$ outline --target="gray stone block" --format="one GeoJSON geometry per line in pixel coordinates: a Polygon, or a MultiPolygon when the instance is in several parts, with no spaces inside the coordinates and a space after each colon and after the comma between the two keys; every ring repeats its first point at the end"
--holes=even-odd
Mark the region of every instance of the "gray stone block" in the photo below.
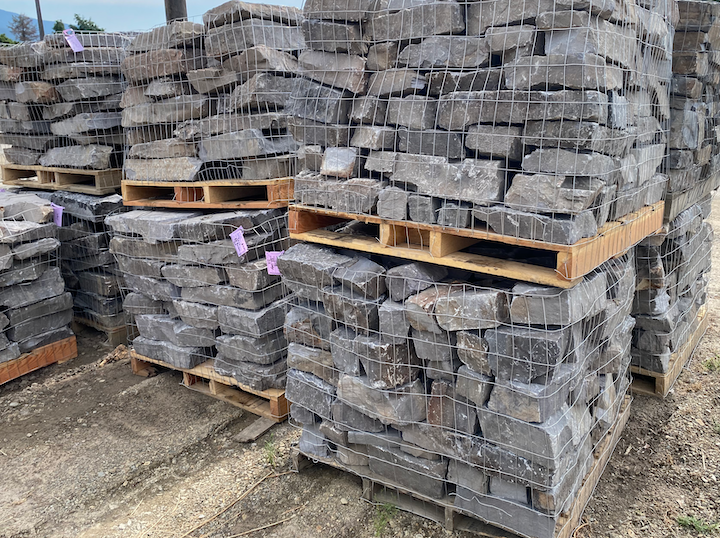
{"type": "Polygon", "coordinates": [[[304,425],[298,444],[299,450],[304,454],[321,458],[327,458],[329,455],[328,439],[321,433],[319,427],[312,425],[304,425]]]}
{"type": "Polygon", "coordinates": [[[222,375],[234,378],[238,382],[255,390],[264,391],[270,389],[281,389],[285,386],[286,380],[287,363],[284,358],[274,363],[266,365],[227,357],[219,353],[214,361],[214,367],[215,371],[222,375]]]}
{"type": "Polygon", "coordinates": [[[286,397],[291,403],[300,405],[311,411],[323,419],[330,419],[332,416],[331,407],[335,400],[336,388],[317,377],[312,374],[293,369],[289,369],[287,373],[286,397]]]}
{"type": "MultiPolygon", "coordinates": [[[[290,115],[327,124],[348,124],[350,109],[352,103],[351,94],[337,89],[329,88],[318,83],[304,78],[295,78],[292,86],[292,90],[285,111],[290,115]]],[[[306,140],[301,140],[306,144],[313,143],[306,140]]]]}
{"type": "Polygon", "coordinates": [[[359,411],[386,424],[394,424],[401,425],[424,420],[426,416],[426,396],[421,383],[417,380],[410,384],[392,389],[388,391],[375,389],[366,378],[344,375],[339,379],[337,393],[340,400],[359,411]]]}
{"type": "Polygon", "coordinates": [[[78,146],[58,147],[48,150],[40,159],[40,165],[47,167],[59,167],[86,168],[102,170],[111,168],[111,161],[113,150],[112,146],[92,145],[78,146]]]}
{"type": "Polygon", "coordinates": [[[403,301],[410,296],[427,289],[440,281],[447,276],[447,269],[444,267],[414,262],[407,264],[397,266],[387,270],[386,275],[386,284],[389,290],[390,298],[394,301],[403,301]]]}
{"type": "Polygon", "coordinates": [[[190,288],[183,288],[179,296],[185,301],[204,303],[214,305],[236,307],[251,310],[258,310],[270,304],[285,294],[281,283],[275,283],[268,289],[255,292],[229,286],[205,286],[190,288]]]}
{"type": "Polygon", "coordinates": [[[397,449],[368,445],[369,467],[375,474],[385,478],[391,483],[429,497],[439,499],[445,496],[445,478],[448,462],[443,459],[435,461],[415,457],[397,449]]]}
{"type": "Polygon", "coordinates": [[[60,241],[53,238],[44,238],[32,242],[19,244],[12,247],[12,257],[16,260],[24,260],[50,253],[56,251],[60,246],[60,241]]]}
{"type": "Polygon", "coordinates": [[[206,361],[209,357],[204,349],[197,347],[182,347],[176,346],[168,342],[152,340],[140,336],[133,339],[133,347],[136,352],[141,355],[170,364],[179,368],[192,368],[206,361]]]}
{"type": "Polygon", "coordinates": [[[337,386],[339,376],[339,372],[335,367],[331,353],[328,351],[295,343],[289,343],[287,350],[287,363],[289,368],[291,368],[313,374],[330,385],[337,386]]]}
{"type": "Polygon", "coordinates": [[[427,86],[427,79],[425,76],[413,69],[401,69],[390,69],[374,73],[370,77],[368,85],[368,94],[372,96],[384,97],[409,95],[424,90],[427,86]]]}
{"type": "Polygon", "coordinates": [[[377,214],[382,218],[392,220],[407,220],[408,212],[408,192],[395,187],[388,187],[379,192],[378,196],[377,209],[377,214]]]}
{"type": "Polygon", "coordinates": [[[200,212],[174,211],[165,210],[161,211],[134,210],[119,214],[108,216],[105,220],[106,225],[119,234],[140,236],[146,241],[150,243],[161,241],[171,241],[178,238],[177,227],[180,222],[190,218],[200,216],[200,212]]]}
{"type": "Polygon", "coordinates": [[[355,96],[352,102],[352,106],[350,114],[350,118],[354,123],[363,124],[369,124],[384,125],[387,117],[388,100],[381,99],[373,96],[355,96]]]}
{"type": "Polygon", "coordinates": [[[123,301],[122,308],[125,312],[132,315],[151,314],[160,314],[164,313],[163,304],[161,301],[154,300],[142,294],[134,292],[130,292],[125,297],[123,301]]]}
{"type": "Polygon", "coordinates": [[[285,336],[288,341],[308,346],[329,350],[331,349],[331,333],[333,329],[333,321],[325,312],[325,310],[321,303],[309,303],[294,306],[290,309],[285,318],[284,325],[285,336]]]}
{"type": "Polygon", "coordinates": [[[405,316],[405,309],[403,304],[389,299],[380,305],[378,310],[379,322],[379,330],[381,340],[392,343],[403,343],[408,340],[410,325],[405,316]]]}
{"type": "Polygon", "coordinates": [[[434,224],[437,222],[437,218],[441,204],[441,200],[437,198],[433,198],[428,196],[413,194],[408,194],[408,211],[410,220],[417,222],[421,222],[429,224],[434,224]]]}
{"type": "Polygon", "coordinates": [[[420,370],[418,357],[412,352],[407,343],[401,344],[395,344],[385,343],[375,336],[370,337],[361,335],[355,338],[354,345],[366,375],[367,382],[373,387],[379,389],[391,389],[411,382],[418,378],[420,370]]]}
{"type": "Polygon", "coordinates": [[[171,301],[180,298],[181,292],[180,288],[170,283],[153,278],[144,276],[125,274],[125,283],[128,289],[160,301],[171,301]]]}
{"type": "Polygon", "coordinates": [[[151,340],[164,341],[180,347],[194,347],[211,348],[215,343],[215,338],[214,331],[207,329],[200,329],[191,326],[181,321],[173,319],[170,315],[137,315],[135,319],[138,330],[141,336],[151,340]]]}
{"type": "Polygon", "coordinates": [[[323,288],[322,292],[323,302],[327,313],[335,319],[361,332],[377,331],[379,326],[378,309],[380,304],[385,300],[385,296],[381,295],[377,298],[366,298],[354,291],[345,289],[340,286],[323,288]]]}
{"type": "MultiPolygon", "coordinates": [[[[17,326],[22,324],[44,316],[72,309],[73,303],[72,295],[68,292],[41,300],[23,307],[9,309],[4,316],[5,326],[17,326]]],[[[21,340],[26,338],[14,338],[10,336],[10,340],[21,340]]],[[[59,325],[63,325],[70,322],[66,322],[59,325]]]]}
{"type": "Polygon", "coordinates": [[[472,68],[487,64],[489,60],[489,52],[486,40],[480,38],[460,36],[435,36],[425,38],[421,43],[411,44],[402,49],[397,58],[398,66],[424,69],[445,68],[472,68]]]}
{"type": "Polygon", "coordinates": [[[216,346],[219,352],[227,359],[233,361],[251,362],[257,364],[266,366],[277,362],[286,356],[287,343],[281,331],[265,335],[259,338],[249,337],[238,335],[222,335],[217,337],[216,342],[216,346]]]}
{"type": "MultiPolygon", "coordinates": [[[[27,353],[43,346],[74,336],[74,334],[68,326],[58,328],[29,338],[18,343],[18,348],[21,353],[27,353]]],[[[8,349],[10,349],[14,355],[14,346],[11,345],[8,349]]]]}
{"type": "Polygon", "coordinates": [[[176,242],[162,242],[150,243],[145,241],[119,236],[115,236],[109,241],[110,252],[114,254],[133,258],[172,262],[176,260],[178,245],[176,242]]]}
{"type": "MultiPolygon", "coordinates": [[[[172,304],[174,308],[181,320],[189,325],[202,329],[216,330],[219,328],[218,315],[218,307],[214,306],[180,300],[173,300],[172,304]]],[[[128,310],[125,304],[123,309],[128,310]]]]}
{"type": "Polygon", "coordinates": [[[301,74],[324,84],[349,91],[355,94],[364,94],[367,87],[368,75],[365,69],[366,60],[362,56],[327,52],[307,50],[302,52],[298,58],[301,74]]]}
{"type": "Polygon", "coordinates": [[[435,284],[415,295],[410,296],[405,302],[406,318],[414,330],[429,332],[442,335],[446,332],[439,326],[435,317],[435,306],[440,298],[446,296],[453,291],[461,290],[461,287],[455,288],[448,284],[435,284]]]}
{"type": "Polygon", "coordinates": [[[333,277],[348,290],[352,290],[366,298],[371,299],[375,299],[384,294],[387,290],[385,282],[385,268],[367,258],[361,257],[351,265],[337,268],[333,273],[333,277]]]}
{"type": "Polygon", "coordinates": [[[350,142],[353,147],[375,150],[395,150],[396,132],[394,128],[383,126],[368,126],[362,125],[354,128],[354,133],[350,142]]]}
{"type": "Polygon", "coordinates": [[[253,157],[292,152],[298,148],[297,144],[291,136],[275,134],[268,138],[259,129],[250,129],[242,131],[217,135],[201,140],[198,155],[203,162],[253,157]]]}
{"type": "Polygon", "coordinates": [[[162,267],[161,274],[171,283],[179,287],[192,287],[208,285],[216,285],[225,282],[227,278],[223,269],[216,267],[206,267],[186,265],[166,265],[162,267]]]}
{"type": "MultiPolygon", "coordinates": [[[[29,320],[18,324],[12,324],[6,329],[4,333],[11,341],[22,342],[44,334],[61,328],[71,323],[73,318],[72,306],[68,309],[49,313],[43,312],[46,315],[40,315],[29,320]]],[[[41,314],[41,312],[36,313],[41,314]]]]}
{"type": "Polygon", "coordinates": [[[347,24],[325,20],[316,20],[306,19],[301,23],[306,46],[311,50],[365,55],[368,51],[368,44],[363,35],[359,24],[347,24]]]}
{"type": "Polygon", "coordinates": [[[484,408],[493,389],[493,378],[489,376],[472,371],[468,367],[463,365],[458,368],[455,391],[457,395],[477,405],[479,409],[484,408]]]}
{"type": "Polygon", "coordinates": [[[260,337],[269,333],[278,331],[283,325],[285,319],[286,305],[284,301],[279,300],[262,309],[256,311],[246,310],[229,306],[218,306],[218,319],[221,331],[225,334],[238,334],[246,336],[260,337]]]}
{"type": "Polygon", "coordinates": [[[401,9],[397,12],[379,11],[369,20],[368,33],[374,42],[420,39],[435,35],[454,34],[461,33],[465,28],[463,10],[457,2],[431,2],[401,9]]]}
{"type": "Polygon", "coordinates": [[[370,417],[336,399],[331,405],[332,419],[336,427],[341,430],[347,431],[350,433],[359,431],[364,432],[378,433],[386,430],[388,428],[380,421],[370,417]]]}
{"type": "Polygon", "coordinates": [[[591,207],[600,194],[602,189],[605,185],[603,181],[599,179],[588,177],[558,176],[539,174],[528,175],[524,174],[518,174],[514,176],[510,187],[505,195],[505,202],[510,208],[526,211],[556,212],[572,214],[577,214],[591,207]]]}
{"type": "Polygon", "coordinates": [[[337,269],[353,264],[356,258],[336,253],[332,249],[305,243],[300,243],[289,248],[283,255],[278,258],[278,266],[285,279],[289,281],[295,281],[321,289],[338,283],[332,276],[337,269]]]}
{"type": "Polygon", "coordinates": [[[64,292],[65,285],[59,267],[51,267],[44,271],[37,279],[27,283],[17,284],[4,288],[0,290],[0,304],[11,309],[23,307],[42,300],[59,295],[64,292]]]}
{"type": "Polygon", "coordinates": [[[217,58],[231,56],[251,47],[259,45],[265,45],[270,48],[282,51],[297,51],[305,48],[305,42],[302,31],[297,26],[287,26],[271,21],[250,18],[231,24],[210,28],[207,32],[205,39],[205,46],[208,54],[217,58]]]}

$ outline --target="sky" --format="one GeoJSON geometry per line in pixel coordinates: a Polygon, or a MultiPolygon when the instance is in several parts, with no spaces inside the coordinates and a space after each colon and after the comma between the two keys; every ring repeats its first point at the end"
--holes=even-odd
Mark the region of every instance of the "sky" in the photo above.
{"type": "MultiPolygon", "coordinates": [[[[41,0],[42,15],[44,20],[61,20],[67,24],[73,22],[73,17],[76,12],[86,18],[90,18],[99,26],[108,31],[142,31],[165,23],[164,0],[41,0]]],[[[200,22],[202,14],[213,7],[222,4],[226,0],[186,0],[188,15],[190,19],[200,22]]],[[[25,14],[36,19],[35,0],[0,0],[0,9],[25,14]]],[[[270,3],[300,7],[303,0],[266,0],[265,4],[270,3]]]]}

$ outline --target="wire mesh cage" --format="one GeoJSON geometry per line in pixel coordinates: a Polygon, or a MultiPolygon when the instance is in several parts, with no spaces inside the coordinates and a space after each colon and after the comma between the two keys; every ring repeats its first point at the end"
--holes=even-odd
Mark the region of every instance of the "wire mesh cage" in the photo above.
{"type": "Polygon", "coordinates": [[[54,222],[54,212],[50,202],[29,193],[16,193],[3,190],[0,194],[1,215],[0,226],[0,323],[2,330],[0,337],[0,364],[12,361],[33,350],[73,336],[70,326],[73,314],[73,303],[71,294],[66,291],[60,267],[58,229],[54,222]]]}
{"type": "Polygon", "coordinates": [[[298,243],[278,258],[284,282],[298,299],[286,317],[285,332],[288,343],[287,395],[293,420],[303,428],[298,449],[309,457],[334,462],[357,474],[466,513],[525,536],[554,536],[561,514],[572,506],[576,493],[595,460],[593,454],[617,419],[629,385],[630,348],[634,321],[631,314],[635,281],[635,264],[632,252],[605,264],[573,288],[561,289],[514,281],[478,277],[468,272],[298,243]]]}
{"type": "Polygon", "coordinates": [[[63,34],[49,34],[43,41],[0,46],[0,143],[11,146],[4,149],[5,159],[12,164],[103,170],[121,166],[123,141],[120,112],[120,97],[126,85],[120,73],[120,65],[125,55],[124,49],[131,40],[128,36],[116,33],[76,33],[72,46],[63,34]]]}
{"type": "Polygon", "coordinates": [[[208,365],[211,370],[258,391],[284,387],[287,346],[282,331],[288,299],[286,290],[273,270],[273,261],[287,246],[287,215],[282,209],[209,213],[160,210],[136,210],[110,216],[104,221],[114,234],[109,245],[123,275],[124,308],[130,328],[135,326],[140,335],[131,342],[136,354],[180,368],[190,369],[213,359],[208,365]]]}
{"type": "MultiPolygon", "coordinates": [[[[125,166],[125,179],[141,182],[228,180],[265,181],[293,177],[295,170],[297,144],[287,132],[287,118],[284,110],[292,79],[297,70],[297,51],[304,46],[300,23],[301,15],[298,8],[229,2],[207,12],[203,17],[203,22],[177,21],[138,36],[128,50],[129,55],[123,64],[123,71],[131,83],[123,98],[123,126],[127,128],[127,160],[125,166]]],[[[285,193],[284,202],[292,198],[291,193],[285,193]]]]}

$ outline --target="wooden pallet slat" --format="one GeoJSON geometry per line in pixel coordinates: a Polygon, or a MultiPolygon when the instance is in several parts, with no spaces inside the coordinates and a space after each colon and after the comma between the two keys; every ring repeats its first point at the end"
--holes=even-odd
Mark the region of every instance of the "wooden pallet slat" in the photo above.
{"type": "Polygon", "coordinates": [[[97,170],[54,167],[44,167],[36,165],[23,165],[1,164],[3,184],[8,185],[36,188],[46,190],[62,190],[86,194],[94,194],[99,195],[115,193],[120,187],[122,176],[122,169],[97,170]]]}
{"type": "Polygon", "coordinates": [[[136,180],[122,180],[123,205],[130,206],[200,209],[260,209],[286,207],[293,198],[294,186],[294,178],[278,178],[263,180],[247,180],[237,179],[190,182],[155,182],[136,180]]]}
{"type": "Polygon", "coordinates": [[[502,235],[483,228],[460,229],[407,221],[392,221],[375,216],[347,213],[313,207],[291,204],[289,210],[289,227],[291,239],[442,265],[498,276],[565,288],[574,286],[587,274],[609,259],[621,255],[644,238],[662,228],[663,201],[602,226],[596,236],[584,239],[572,245],[563,245],[502,235]],[[556,266],[552,268],[464,252],[461,250],[483,241],[533,249],[556,256],[556,266]],[[326,227],[354,220],[379,226],[377,236],[356,236],[328,231],[326,227]]]}
{"type": "Polygon", "coordinates": [[[191,369],[180,368],[170,364],[141,355],[132,350],[130,352],[132,370],[136,375],[149,376],[154,375],[154,365],[182,372],[183,376],[183,385],[192,390],[203,393],[260,416],[279,422],[285,421],[289,413],[289,404],[285,397],[285,391],[281,389],[269,389],[262,391],[254,389],[239,382],[234,378],[218,374],[214,368],[214,360],[210,359],[203,363],[191,369]]]}
{"type": "Polygon", "coordinates": [[[655,372],[635,366],[631,366],[631,372],[633,376],[632,389],[634,393],[665,398],[673,387],[707,330],[709,323],[709,316],[705,305],[699,309],[696,321],[696,328],[683,346],[677,351],[671,355],[668,371],[664,373],[655,372]]]}
{"type": "Polygon", "coordinates": [[[0,364],[0,385],[1,385],[36,370],[55,363],[63,363],[78,356],[76,337],[72,336],[47,345],[43,346],[23,355],[16,359],[0,364]]]}
{"type": "MultiPolygon", "coordinates": [[[[366,467],[356,467],[343,465],[331,458],[326,459],[300,452],[298,448],[292,448],[291,457],[295,470],[299,471],[317,462],[328,465],[361,477],[363,484],[363,498],[372,502],[393,504],[400,509],[431,520],[443,526],[448,531],[459,530],[490,538],[520,538],[516,533],[497,525],[485,522],[470,512],[456,507],[452,496],[447,496],[443,499],[435,499],[412,492],[391,482],[385,477],[377,477],[366,467]]],[[[594,461],[592,468],[585,477],[570,508],[559,516],[555,528],[555,538],[571,538],[581,521],[582,515],[618,443],[630,416],[631,396],[625,396],[615,423],[596,447],[593,455],[594,461]]]]}

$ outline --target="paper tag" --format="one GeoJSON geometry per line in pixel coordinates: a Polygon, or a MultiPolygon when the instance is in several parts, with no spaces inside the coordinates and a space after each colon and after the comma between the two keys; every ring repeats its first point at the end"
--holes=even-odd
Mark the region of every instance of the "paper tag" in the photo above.
{"type": "Polygon", "coordinates": [[[62,218],[64,207],[51,203],[51,206],[53,210],[53,216],[54,222],[56,226],[61,227],[62,225],[62,218]]]}
{"type": "Polygon", "coordinates": [[[266,251],[265,255],[266,257],[267,270],[268,274],[273,275],[282,275],[277,264],[279,256],[283,254],[284,250],[282,251],[266,251]]]}
{"type": "Polygon", "coordinates": [[[83,45],[80,43],[72,29],[67,29],[62,32],[66,41],[73,51],[77,53],[83,51],[84,49],[83,45]]]}
{"type": "Polygon", "coordinates": [[[230,237],[232,241],[236,251],[239,257],[241,257],[248,252],[248,248],[246,242],[244,238],[244,231],[241,225],[235,231],[230,234],[230,237]]]}

